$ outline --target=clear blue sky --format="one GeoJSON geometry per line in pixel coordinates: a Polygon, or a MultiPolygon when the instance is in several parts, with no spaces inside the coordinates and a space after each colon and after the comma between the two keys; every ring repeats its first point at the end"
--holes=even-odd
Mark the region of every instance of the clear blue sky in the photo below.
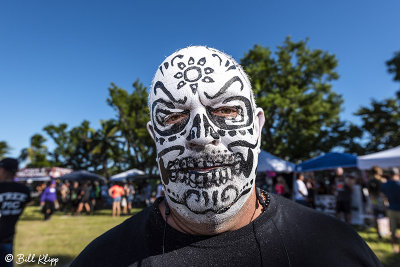
{"type": "Polygon", "coordinates": [[[130,91],[134,80],[138,78],[148,86],[157,67],[165,57],[180,48],[190,45],[207,45],[224,51],[239,60],[255,43],[275,49],[289,35],[296,41],[310,37],[309,47],[322,49],[336,55],[338,59],[340,79],[333,84],[333,90],[341,94],[345,101],[341,118],[358,123],[358,119],[352,115],[361,105],[368,105],[372,97],[379,100],[393,96],[400,87],[386,71],[385,61],[391,58],[395,51],[400,51],[400,1],[394,0],[378,1],[374,0],[328,1],[315,0],[245,1],[206,0],[200,1],[181,0],[103,1],[5,0],[0,2],[0,140],[6,141],[13,149],[10,156],[17,156],[21,149],[28,146],[30,137],[36,133],[44,133],[41,129],[49,123],[57,124],[65,122],[71,127],[76,126],[86,118],[96,129],[99,125],[99,120],[114,117],[114,112],[106,103],[110,81],[130,91]]]}

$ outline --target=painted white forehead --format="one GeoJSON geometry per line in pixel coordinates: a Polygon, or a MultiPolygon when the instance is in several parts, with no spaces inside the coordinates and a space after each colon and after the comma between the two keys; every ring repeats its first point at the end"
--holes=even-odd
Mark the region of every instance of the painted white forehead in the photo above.
{"type": "MultiPolygon", "coordinates": [[[[249,89],[251,85],[247,76],[240,65],[230,56],[216,49],[204,46],[191,46],[179,50],[166,58],[159,67],[153,79],[152,88],[156,82],[161,81],[165,86],[169,85],[169,86],[177,88],[180,80],[176,78],[181,75],[188,80],[197,78],[195,67],[201,67],[207,74],[207,71],[212,71],[212,77],[215,79],[222,79],[234,75],[239,76],[249,89]]],[[[204,78],[205,74],[201,77],[204,78]]]]}

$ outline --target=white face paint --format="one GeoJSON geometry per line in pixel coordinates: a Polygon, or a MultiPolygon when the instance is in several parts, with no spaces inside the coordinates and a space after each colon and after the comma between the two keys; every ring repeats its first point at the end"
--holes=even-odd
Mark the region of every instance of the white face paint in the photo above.
{"type": "Polygon", "coordinates": [[[239,211],[250,195],[255,183],[257,162],[260,142],[259,138],[261,125],[257,116],[262,110],[256,109],[250,83],[242,69],[231,57],[214,49],[199,46],[182,49],[168,57],[160,66],[154,78],[149,99],[149,106],[151,114],[151,124],[157,149],[157,159],[168,203],[175,211],[188,220],[203,223],[221,223],[230,219],[239,211]]]}

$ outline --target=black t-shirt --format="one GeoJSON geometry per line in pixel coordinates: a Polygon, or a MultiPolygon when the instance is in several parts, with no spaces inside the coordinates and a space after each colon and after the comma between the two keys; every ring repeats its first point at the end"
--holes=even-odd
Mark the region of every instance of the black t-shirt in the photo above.
{"type": "Polygon", "coordinates": [[[352,191],[350,187],[346,182],[345,178],[341,177],[337,177],[336,180],[336,184],[337,198],[336,198],[338,202],[349,202],[351,201],[352,191]]]}
{"type": "Polygon", "coordinates": [[[82,186],[80,194],[81,194],[82,201],[88,201],[90,197],[90,188],[88,186],[84,185],[85,186],[82,186]]]}
{"type": "Polygon", "coordinates": [[[380,195],[381,187],[381,183],[378,179],[374,178],[373,178],[368,181],[367,187],[370,195],[376,197],[380,195]]]}
{"type": "Polygon", "coordinates": [[[30,193],[28,188],[24,185],[18,183],[12,182],[0,182],[0,243],[12,243],[15,232],[15,226],[19,217],[22,213],[25,206],[30,200],[30,193]]]}
{"type": "Polygon", "coordinates": [[[158,208],[160,198],[150,207],[115,227],[93,241],[75,260],[71,266],[238,266],[383,266],[366,244],[353,229],[344,223],[332,217],[302,206],[284,198],[272,195],[270,205],[266,211],[250,224],[238,230],[208,237],[204,236],[193,236],[182,233],[167,225],[165,238],[163,238],[165,223],[158,208]],[[163,239],[165,246],[165,252],[163,256],[163,239]]]}

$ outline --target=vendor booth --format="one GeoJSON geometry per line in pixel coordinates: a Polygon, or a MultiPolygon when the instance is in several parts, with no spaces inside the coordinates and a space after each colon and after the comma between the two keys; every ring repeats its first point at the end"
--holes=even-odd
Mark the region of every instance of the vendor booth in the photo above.
{"type": "Polygon", "coordinates": [[[383,168],[400,167],[400,146],[397,146],[397,147],[383,151],[367,155],[357,157],[357,165],[359,169],[364,170],[370,169],[374,166],[379,166],[377,167],[383,168]]]}
{"type": "Polygon", "coordinates": [[[302,163],[297,165],[297,171],[300,172],[315,171],[331,169],[335,169],[339,167],[345,168],[356,167],[357,165],[357,157],[353,155],[346,153],[329,152],[325,154],[306,161],[302,163]]]}
{"type": "MultiPolygon", "coordinates": [[[[298,172],[316,172],[316,176],[323,180],[319,182],[320,186],[325,186],[330,189],[323,193],[319,193],[315,195],[315,203],[316,209],[331,215],[336,215],[336,197],[331,190],[335,185],[335,181],[333,172],[336,168],[341,167],[348,170],[345,174],[346,177],[350,168],[352,176],[357,172],[357,157],[351,154],[343,153],[330,152],[299,164],[296,168],[298,172]]],[[[351,213],[351,224],[362,225],[365,219],[370,217],[365,211],[364,205],[362,199],[361,185],[354,183],[352,192],[351,213]]]]}
{"type": "Polygon", "coordinates": [[[270,192],[275,192],[274,187],[278,179],[283,179],[286,184],[287,188],[285,195],[286,197],[290,197],[290,191],[292,187],[293,177],[293,172],[295,171],[296,165],[288,161],[286,161],[267,152],[263,150],[261,150],[258,157],[258,164],[257,171],[256,186],[261,188],[270,192]]]}
{"type": "Polygon", "coordinates": [[[296,165],[293,163],[286,161],[267,152],[263,150],[262,149],[258,157],[258,165],[257,172],[264,172],[268,171],[279,172],[291,172],[295,171],[296,165]]]}

